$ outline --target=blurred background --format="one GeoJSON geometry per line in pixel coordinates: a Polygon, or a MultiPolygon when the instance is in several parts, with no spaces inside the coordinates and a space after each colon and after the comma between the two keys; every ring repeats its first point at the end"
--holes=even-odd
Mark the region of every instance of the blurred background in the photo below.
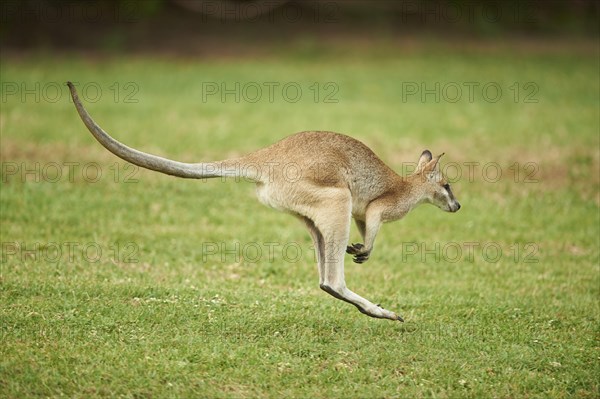
{"type": "Polygon", "coordinates": [[[349,0],[339,1],[317,0],[145,0],[93,0],[83,1],[61,0],[7,0],[2,2],[1,44],[4,51],[17,52],[32,50],[75,50],[137,53],[174,54],[182,56],[255,55],[291,49],[290,45],[300,46],[299,50],[310,51],[331,43],[361,46],[383,39],[395,41],[417,37],[461,41],[475,38],[498,39],[515,38],[595,38],[598,33],[598,15],[600,3],[594,0],[510,0],[502,1],[468,0],[349,0]]]}

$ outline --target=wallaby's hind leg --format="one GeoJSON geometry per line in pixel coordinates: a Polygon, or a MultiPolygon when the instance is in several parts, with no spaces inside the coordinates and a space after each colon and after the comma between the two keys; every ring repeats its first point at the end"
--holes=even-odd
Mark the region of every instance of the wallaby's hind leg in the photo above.
{"type": "Polygon", "coordinates": [[[344,256],[349,236],[350,222],[350,212],[351,206],[349,194],[343,193],[340,197],[331,203],[322,203],[320,209],[315,216],[313,225],[317,232],[310,234],[317,237],[316,247],[318,246],[319,261],[320,287],[332,296],[350,303],[357,307],[360,312],[372,317],[403,321],[404,320],[393,312],[384,309],[353,292],[346,287],[344,272],[344,256]],[[330,211],[335,208],[336,214],[330,211]]]}
{"type": "Polygon", "coordinates": [[[317,228],[312,220],[304,216],[300,216],[300,218],[306,225],[308,229],[314,244],[320,276],[324,274],[324,270],[321,269],[323,265],[322,260],[326,256],[323,252],[325,247],[323,243],[323,236],[317,228]]]}

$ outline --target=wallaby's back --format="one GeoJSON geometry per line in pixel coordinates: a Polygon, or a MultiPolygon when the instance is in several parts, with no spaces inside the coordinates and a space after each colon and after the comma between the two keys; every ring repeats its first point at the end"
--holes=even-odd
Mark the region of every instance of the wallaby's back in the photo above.
{"type": "Polygon", "coordinates": [[[393,183],[397,175],[366,146],[362,142],[342,134],[324,131],[305,131],[287,137],[267,147],[254,152],[243,158],[245,163],[256,165],[272,180],[278,180],[282,178],[287,182],[293,182],[303,180],[319,186],[331,186],[348,187],[353,193],[360,195],[364,190],[376,195],[383,187],[393,183]]]}

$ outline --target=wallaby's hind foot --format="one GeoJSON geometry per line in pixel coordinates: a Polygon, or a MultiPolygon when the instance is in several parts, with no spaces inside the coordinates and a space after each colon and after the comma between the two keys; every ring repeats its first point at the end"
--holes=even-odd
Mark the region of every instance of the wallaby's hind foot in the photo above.
{"type": "Polygon", "coordinates": [[[375,305],[375,307],[367,310],[358,309],[362,313],[371,317],[387,319],[401,321],[399,322],[404,322],[403,316],[398,315],[394,312],[387,310],[383,308],[379,305],[375,305]]]}
{"type": "Polygon", "coordinates": [[[366,250],[364,245],[360,243],[355,243],[347,246],[346,252],[349,254],[354,255],[352,260],[356,263],[361,264],[368,260],[370,255],[371,250],[366,250]]]}
{"type": "Polygon", "coordinates": [[[404,322],[403,316],[398,315],[394,312],[384,309],[380,305],[376,305],[356,294],[344,286],[340,287],[335,287],[325,284],[320,284],[320,288],[336,298],[352,304],[363,314],[374,318],[385,319],[404,322]]]}

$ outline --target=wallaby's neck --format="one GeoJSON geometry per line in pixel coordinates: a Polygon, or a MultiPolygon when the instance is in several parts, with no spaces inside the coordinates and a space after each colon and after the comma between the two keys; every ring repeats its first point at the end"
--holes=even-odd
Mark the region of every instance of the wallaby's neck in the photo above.
{"type": "Polygon", "coordinates": [[[389,216],[389,221],[399,219],[405,216],[406,214],[419,205],[425,202],[425,199],[420,184],[419,177],[409,176],[404,177],[397,175],[395,186],[395,204],[394,209],[389,216]]]}

